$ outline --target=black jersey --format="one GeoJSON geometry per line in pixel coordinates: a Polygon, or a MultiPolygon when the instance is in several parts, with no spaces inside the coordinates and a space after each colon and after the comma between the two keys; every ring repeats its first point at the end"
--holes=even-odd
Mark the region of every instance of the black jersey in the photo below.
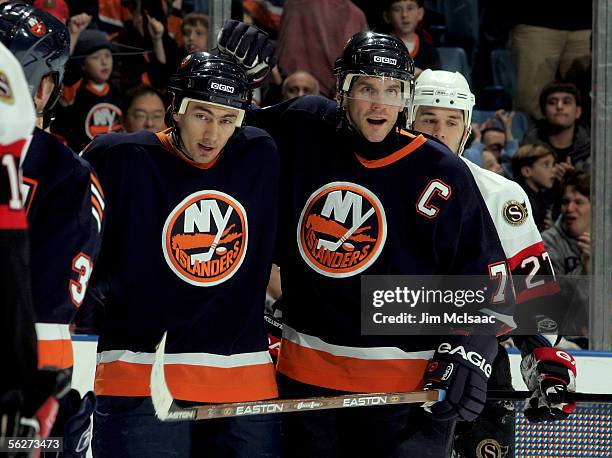
{"type": "Polygon", "coordinates": [[[104,194],[90,165],[51,135],[36,127],[23,167],[23,191],[29,229],[32,289],[39,349],[39,367],[51,366],[62,369],[71,367],[73,363],[72,346],[68,326],[83,301],[99,247],[104,217],[104,194]]]}
{"type": "Polygon", "coordinates": [[[95,139],[83,155],[94,166],[107,193],[107,223],[94,287],[104,290],[106,313],[100,334],[95,389],[98,394],[116,396],[149,396],[150,369],[156,345],[167,329],[166,379],[173,394],[178,399],[205,402],[229,402],[277,397],[273,366],[268,351],[263,315],[266,287],[270,272],[276,225],[279,163],[274,142],[264,131],[250,127],[240,130],[229,142],[215,162],[204,165],[189,160],[172,146],[167,133],[111,134],[95,139]]]}
{"type": "Polygon", "coordinates": [[[438,342],[437,336],[361,336],[360,275],[489,275],[493,266],[505,267],[505,256],[484,201],[468,168],[443,145],[411,132],[400,132],[394,150],[378,155],[355,151],[343,133],[342,114],[337,104],[327,99],[309,96],[255,112],[256,123],[271,133],[278,145],[282,160],[278,261],[281,268],[285,323],[278,366],[280,372],[303,383],[346,391],[409,391],[420,387],[424,369],[438,342]]]}

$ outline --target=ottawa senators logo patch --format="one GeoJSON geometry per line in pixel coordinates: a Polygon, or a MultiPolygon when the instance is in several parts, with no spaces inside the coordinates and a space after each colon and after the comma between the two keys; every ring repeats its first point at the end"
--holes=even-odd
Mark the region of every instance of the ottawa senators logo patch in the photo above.
{"type": "Polygon", "coordinates": [[[386,217],[381,203],[375,195],[364,187],[348,182],[333,182],[322,187],[313,193],[307,201],[301,214],[297,230],[297,240],[300,253],[306,263],[317,272],[326,276],[340,278],[356,275],[364,271],[378,258],[386,239],[386,217]]]}
{"type": "Polygon", "coordinates": [[[31,17],[27,20],[27,24],[29,28],[29,30],[34,36],[39,37],[43,36],[46,32],[46,27],[45,25],[39,18],[35,17],[31,17]]]}
{"type": "Polygon", "coordinates": [[[476,447],[476,454],[477,458],[502,458],[506,457],[507,451],[505,452],[502,447],[497,440],[493,439],[487,439],[480,441],[476,447]]]}
{"type": "Polygon", "coordinates": [[[99,135],[108,133],[121,131],[121,117],[122,113],[120,109],[115,105],[107,103],[99,103],[92,107],[86,116],[85,125],[86,134],[91,139],[99,135]]]}
{"type": "Polygon", "coordinates": [[[524,202],[520,203],[520,202],[514,200],[510,200],[505,203],[503,207],[502,212],[504,219],[510,224],[514,226],[518,226],[524,223],[528,216],[528,211],[527,206],[524,202]]]}
{"type": "Polygon", "coordinates": [[[173,272],[184,281],[192,285],[205,287],[220,284],[233,276],[243,262],[247,250],[248,226],[246,212],[242,205],[229,195],[218,191],[207,190],[193,193],[176,206],[167,218],[163,230],[163,251],[166,261],[173,272]]]}

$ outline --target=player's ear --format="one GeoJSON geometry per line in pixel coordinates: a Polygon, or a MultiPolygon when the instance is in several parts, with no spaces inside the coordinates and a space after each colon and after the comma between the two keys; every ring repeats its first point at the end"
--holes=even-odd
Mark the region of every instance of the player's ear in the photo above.
{"type": "Polygon", "coordinates": [[[174,121],[177,122],[179,121],[180,117],[177,113],[173,113],[172,116],[174,121]]]}

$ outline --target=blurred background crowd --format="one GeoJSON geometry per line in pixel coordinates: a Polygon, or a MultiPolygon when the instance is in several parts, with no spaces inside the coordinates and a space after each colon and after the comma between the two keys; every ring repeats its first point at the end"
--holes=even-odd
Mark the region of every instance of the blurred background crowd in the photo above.
{"type": "MultiPolygon", "coordinates": [[[[254,104],[265,106],[302,95],[336,96],[333,64],[350,36],[366,29],[397,35],[404,41],[415,63],[415,77],[427,68],[458,71],[466,77],[476,97],[471,137],[464,155],[478,165],[518,182],[526,191],[556,272],[562,275],[588,275],[590,253],[591,73],[592,1],[544,0],[533,1],[463,0],[233,0],[232,17],[258,26],[277,41],[278,64],[268,81],[254,93],[254,104]]],[[[67,66],[60,104],[50,125],[52,133],[78,152],[98,134],[146,129],[156,132],[165,129],[166,96],[164,87],[183,57],[190,52],[209,49],[209,0],[34,0],[33,5],[56,16],[68,26],[71,36],[71,58],[67,66]]],[[[580,300],[588,307],[586,292],[580,300]]]]}

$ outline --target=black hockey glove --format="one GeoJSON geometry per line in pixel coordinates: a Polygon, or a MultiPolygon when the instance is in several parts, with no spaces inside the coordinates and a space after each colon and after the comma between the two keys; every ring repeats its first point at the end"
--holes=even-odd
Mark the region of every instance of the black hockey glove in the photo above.
{"type": "Polygon", "coordinates": [[[487,383],[492,371],[492,364],[497,352],[497,339],[493,336],[472,336],[455,335],[445,337],[429,362],[424,375],[424,389],[446,389],[446,396],[444,400],[425,407],[438,419],[442,420],[459,419],[466,421],[472,421],[477,418],[483,409],[486,401],[487,383]]]}
{"type": "Polygon", "coordinates": [[[570,354],[561,349],[543,347],[534,349],[530,354],[523,358],[521,365],[521,371],[523,379],[529,390],[534,392],[527,402],[524,414],[530,422],[556,421],[564,419],[571,414],[576,407],[576,403],[567,403],[565,400],[566,392],[576,392],[576,362],[570,354]]]}
{"type": "Polygon", "coordinates": [[[258,87],[265,79],[276,63],[275,52],[275,46],[266,33],[256,27],[250,26],[241,22],[229,19],[224,25],[219,34],[217,46],[221,53],[232,57],[241,64],[245,71],[253,88],[258,87]]]}

